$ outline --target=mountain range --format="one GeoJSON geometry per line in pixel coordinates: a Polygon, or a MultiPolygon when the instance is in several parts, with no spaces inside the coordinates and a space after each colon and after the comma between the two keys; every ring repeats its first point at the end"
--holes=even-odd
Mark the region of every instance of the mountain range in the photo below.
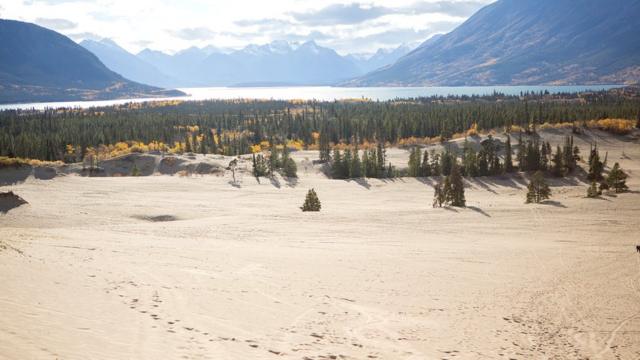
{"type": "Polygon", "coordinates": [[[133,82],[110,70],[94,55],[65,36],[34,24],[17,21],[0,19],[0,103],[32,101],[95,100],[128,97],[153,97],[182,95],[180,91],[167,91],[154,87],[133,82]]]}
{"type": "Polygon", "coordinates": [[[379,69],[359,78],[343,83],[352,86],[394,86],[399,85],[426,86],[499,85],[528,85],[613,84],[636,83],[640,80],[640,38],[638,30],[640,15],[640,0],[500,0],[483,8],[452,32],[427,41],[392,65],[379,69]]]}
{"type": "Polygon", "coordinates": [[[172,55],[147,49],[133,55],[108,38],[98,41],[84,40],[80,45],[63,35],[31,23],[0,19],[0,102],[87,100],[182,95],[180,91],[164,90],[160,88],[208,86],[330,85],[357,86],[439,86],[636,84],[640,82],[640,37],[637,32],[640,15],[640,0],[499,0],[483,8],[450,33],[432,37],[410,52],[408,48],[382,49],[370,57],[354,54],[343,56],[312,41],[301,43],[277,41],[262,45],[249,45],[239,50],[191,47],[172,55]]]}
{"type": "Polygon", "coordinates": [[[85,40],[79,44],[95,54],[109,68],[130,79],[157,86],[171,87],[221,86],[266,85],[331,85],[366,73],[379,67],[392,63],[411,50],[404,46],[393,49],[380,49],[371,56],[340,55],[332,49],[320,46],[313,41],[301,43],[292,43],[284,41],[276,41],[262,45],[251,44],[239,50],[225,51],[211,46],[203,48],[192,47],[171,55],[158,51],[146,49],[135,55],[128,52],[109,39],[99,41],[85,40]]]}

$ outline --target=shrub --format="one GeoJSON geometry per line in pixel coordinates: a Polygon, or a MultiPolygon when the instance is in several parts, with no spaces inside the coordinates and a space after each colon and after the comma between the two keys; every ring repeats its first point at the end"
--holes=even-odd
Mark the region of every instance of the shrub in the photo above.
{"type": "Polygon", "coordinates": [[[602,194],[602,192],[598,187],[597,183],[594,181],[593,180],[590,186],[587,190],[587,197],[590,198],[596,198],[602,194]]]}

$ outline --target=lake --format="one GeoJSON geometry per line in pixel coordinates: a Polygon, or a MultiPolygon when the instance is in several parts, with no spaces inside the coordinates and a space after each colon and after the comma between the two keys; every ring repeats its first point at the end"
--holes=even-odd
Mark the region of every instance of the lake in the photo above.
{"type": "MultiPolygon", "coordinates": [[[[170,99],[193,100],[224,99],[238,99],[243,98],[288,100],[295,99],[329,101],[356,98],[364,98],[382,101],[403,98],[456,95],[489,95],[495,92],[503,93],[509,95],[518,95],[523,92],[533,92],[548,91],[552,93],[572,93],[586,91],[608,90],[622,85],[592,85],[588,86],[494,86],[472,87],[361,87],[357,88],[320,86],[296,87],[221,87],[199,88],[185,88],[179,89],[190,96],[176,97],[170,99]]],[[[153,100],[161,100],[165,98],[141,99],[126,99],[94,101],[47,102],[37,103],[10,104],[0,105],[0,110],[13,109],[38,109],[66,107],[76,107],[83,108],[116,105],[131,102],[141,102],[153,100]]]]}

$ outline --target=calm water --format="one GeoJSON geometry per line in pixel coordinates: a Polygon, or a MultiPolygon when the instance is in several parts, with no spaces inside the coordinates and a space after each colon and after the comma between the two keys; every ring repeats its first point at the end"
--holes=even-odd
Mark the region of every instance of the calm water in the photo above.
{"type": "MultiPolygon", "coordinates": [[[[240,87],[188,88],[180,89],[190,96],[172,98],[188,100],[227,99],[237,99],[242,98],[287,100],[296,99],[329,101],[354,98],[364,98],[383,101],[399,98],[457,95],[489,95],[495,92],[499,92],[509,95],[516,95],[528,91],[533,92],[548,91],[552,93],[569,92],[578,92],[592,90],[606,90],[620,86],[612,85],[594,85],[590,86],[501,86],[479,87],[371,87],[367,88],[323,87],[240,87]]],[[[83,108],[121,104],[131,102],[142,102],[152,100],[163,100],[162,99],[128,99],[97,101],[82,101],[12,104],[0,105],[0,110],[9,109],[39,109],[65,107],[78,107],[83,108]]]]}

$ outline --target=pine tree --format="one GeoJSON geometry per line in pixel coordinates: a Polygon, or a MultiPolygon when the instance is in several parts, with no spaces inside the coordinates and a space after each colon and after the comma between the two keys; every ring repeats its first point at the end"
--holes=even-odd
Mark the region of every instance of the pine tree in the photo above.
{"type": "Polygon", "coordinates": [[[563,177],[565,174],[565,168],[563,160],[562,152],[560,146],[557,146],[556,152],[552,159],[553,165],[553,167],[552,172],[554,176],[559,177],[563,177]]]}
{"type": "Polygon", "coordinates": [[[590,150],[589,162],[588,179],[594,181],[602,181],[603,177],[602,173],[604,169],[604,162],[600,161],[599,152],[597,148],[597,144],[590,150]]]}
{"type": "Polygon", "coordinates": [[[431,158],[431,172],[432,176],[440,176],[441,174],[440,157],[440,153],[435,153],[432,149],[431,158]]]}
{"type": "Polygon", "coordinates": [[[382,177],[385,172],[386,156],[386,150],[385,145],[382,141],[378,141],[377,148],[377,167],[379,176],[382,177]]]}
{"type": "Polygon", "coordinates": [[[446,148],[444,153],[442,154],[440,159],[441,165],[441,174],[447,176],[451,174],[452,167],[455,161],[455,158],[449,149],[450,148],[446,148]]]}
{"type": "Polygon", "coordinates": [[[437,183],[434,187],[434,194],[433,207],[442,207],[444,203],[445,205],[446,199],[446,197],[442,183],[437,183]]]}
{"type": "Polygon", "coordinates": [[[540,149],[540,169],[538,169],[542,171],[546,171],[548,170],[548,166],[550,151],[550,146],[547,142],[546,145],[543,141],[541,148],[540,149]]]}
{"type": "Polygon", "coordinates": [[[345,173],[345,177],[348,178],[352,178],[353,168],[352,170],[353,158],[351,149],[348,148],[344,150],[343,163],[342,167],[346,170],[345,173]]]}
{"type": "Polygon", "coordinates": [[[321,204],[317,195],[314,189],[310,189],[307,194],[305,200],[305,201],[301,209],[304,212],[317,212],[321,210],[321,204]]]}
{"type": "Polygon", "coordinates": [[[445,180],[445,185],[447,200],[452,206],[457,207],[466,207],[466,202],[464,192],[464,186],[463,179],[461,175],[459,166],[454,163],[451,169],[451,175],[447,179],[449,184],[449,188],[447,190],[446,182],[445,180]]]}
{"type": "Polygon", "coordinates": [[[351,171],[351,177],[354,178],[359,178],[363,177],[362,172],[362,164],[360,160],[358,145],[357,141],[356,140],[355,145],[354,152],[352,156],[351,171]]]}
{"type": "Polygon", "coordinates": [[[626,180],[628,176],[620,167],[618,163],[616,162],[613,167],[608,176],[606,181],[609,188],[613,189],[616,193],[620,193],[624,192],[628,190],[628,188],[626,184],[626,180]]]}
{"type": "Polygon", "coordinates": [[[193,150],[191,142],[191,138],[189,134],[187,133],[185,136],[185,144],[184,151],[185,153],[189,153],[193,152],[193,150]]]}
{"type": "MultiPolygon", "coordinates": [[[[507,135],[507,138],[505,146],[505,161],[504,166],[505,172],[510,173],[514,172],[514,168],[513,164],[512,155],[511,140],[509,135],[507,135]]],[[[470,173],[469,176],[473,176],[470,173]]]]}
{"type": "Polygon", "coordinates": [[[330,146],[330,142],[329,137],[327,131],[323,129],[320,133],[319,140],[319,149],[320,155],[319,153],[320,161],[323,162],[329,162],[331,161],[330,150],[331,152],[330,146]]]}
{"type": "Polygon", "coordinates": [[[268,171],[267,167],[266,162],[263,155],[261,154],[255,155],[257,154],[253,154],[252,159],[253,171],[253,175],[257,178],[261,177],[266,176],[268,175],[268,171]]]}
{"type": "Polygon", "coordinates": [[[280,161],[282,168],[282,172],[285,177],[292,178],[297,178],[297,166],[294,160],[290,157],[289,148],[285,145],[283,149],[282,155],[282,159],[280,161]]]}
{"type": "Polygon", "coordinates": [[[342,159],[342,156],[340,152],[337,148],[334,148],[332,159],[332,167],[331,165],[332,178],[337,179],[346,179],[348,174],[346,169],[344,167],[344,163],[342,159]]]}
{"type": "Polygon", "coordinates": [[[297,166],[295,162],[292,158],[288,157],[287,157],[284,161],[282,170],[285,177],[292,178],[297,178],[297,166]]]}
{"type": "Polygon", "coordinates": [[[421,176],[426,177],[432,176],[431,175],[431,169],[429,161],[429,152],[425,149],[422,161],[421,172],[421,176]]]}
{"type": "Polygon", "coordinates": [[[595,198],[601,195],[602,193],[602,191],[598,189],[598,187],[596,181],[592,181],[590,186],[587,190],[587,197],[590,198],[595,198]]]}
{"type": "Polygon", "coordinates": [[[539,203],[549,198],[551,194],[550,189],[544,178],[542,171],[537,171],[534,175],[531,181],[527,187],[528,191],[526,195],[526,203],[539,203]]]}
{"type": "Polygon", "coordinates": [[[273,176],[275,173],[280,167],[279,152],[275,143],[275,140],[271,139],[270,149],[269,162],[269,166],[268,170],[270,175],[273,176]]]}
{"type": "Polygon", "coordinates": [[[141,174],[140,170],[138,169],[137,165],[134,164],[134,167],[133,167],[131,175],[134,176],[140,176],[141,174]]]}
{"type": "Polygon", "coordinates": [[[422,156],[421,151],[419,147],[413,147],[410,154],[409,158],[408,167],[408,177],[417,177],[421,176],[421,166],[422,156]]]}
{"type": "Polygon", "coordinates": [[[563,164],[565,169],[564,174],[568,174],[572,173],[575,169],[577,165],[577,160],[575,154],[574,156],[573,136],[566,136],[565,139],[565,144],[563,148],[562,154],[563,164]]]}
{"type": "Polygon", "coordinates": [[[519,133],[518,142],[518,149],[517,156],[518,166],[520,171],[526,171],[525,154],[526,151],[525,146],[523,142],[522,136],[522,132],[519,133]]]}
{"type": "Polygon", "coordinates": [[[362,163],[361,168],[362,166],[362,171],[361,176],[364,178],[371,177],[369,173],[368,172],[370,167],[369,164],[368,150],[363,150],[362,159],[362,163]]]}

